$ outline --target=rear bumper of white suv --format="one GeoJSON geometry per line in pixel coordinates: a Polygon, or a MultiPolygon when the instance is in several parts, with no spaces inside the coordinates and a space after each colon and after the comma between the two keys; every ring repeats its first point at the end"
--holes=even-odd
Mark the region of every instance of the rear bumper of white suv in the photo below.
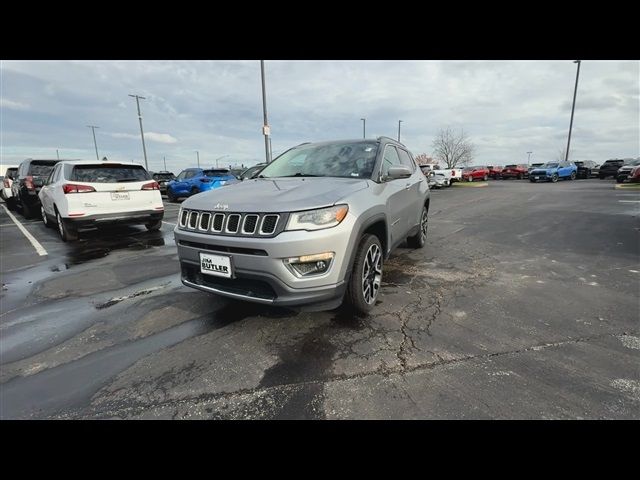
{"type": "Polygon", "coordinates": [[[78,230],[94,229],[100,226],[113,225],[129,225],[153,223],[162,220],[164,215],[164,210],[145,210],[123,213],[103,214],[89,215],[78,217],[68,217],[64,219],[69,225],[78,230]]]}

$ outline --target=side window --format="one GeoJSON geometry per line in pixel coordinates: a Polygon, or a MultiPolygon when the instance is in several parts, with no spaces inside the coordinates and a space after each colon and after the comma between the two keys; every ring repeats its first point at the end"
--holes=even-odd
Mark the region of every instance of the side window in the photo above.
{"type": "Polygon", "coordinates": [[[415,171],[415,163],[411,158],[409,154],[405,150],[401,149],[397,149],[400,159],[401,164],[410,168],[412,172],[415,171]]]}
{"type": "Polygon", "coordinates": [[[391,145],[386,145],[385,150],[382,162],[382,169],[381,167],[382,175],[382,179],[385,180],[388,174],[389,168],[393,166],[400,166],[401,164],[397,151],[395,147],[391,145]]]}
{"type": "Polygon", "coordinates": [[[192,170],[187,172],[186,175],[185,179],[189,179],[193,178],[196,174],[197,172],[192,170]]]}
{"type": "Polygon", "coordinates": [[[182,171],[177,177],[176,179],[179,180],[183,180],[185,178],[186,172],[184,171],[182,171]]]}
{"type": "Polygon", "coordinates": [[[48,185],[54,182],[54,179],[57,175],[58,170],[58,166],[57,166],[53,168],[50,174],[47,178],[45,182],[45,185],[48,185]]]}

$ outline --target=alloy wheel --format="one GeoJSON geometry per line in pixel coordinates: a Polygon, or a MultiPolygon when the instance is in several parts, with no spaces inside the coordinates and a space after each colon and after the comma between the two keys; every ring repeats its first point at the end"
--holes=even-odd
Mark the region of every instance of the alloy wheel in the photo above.
{"type": "Polygon", "coordinates": [[[375,302],[381,284],[382,270],[382,256],[380,248],[377,244],[373,244],[369,248],[366,255],[362,273],[362,290],[364,299],[366,303],[371,305],[375,302]]]}

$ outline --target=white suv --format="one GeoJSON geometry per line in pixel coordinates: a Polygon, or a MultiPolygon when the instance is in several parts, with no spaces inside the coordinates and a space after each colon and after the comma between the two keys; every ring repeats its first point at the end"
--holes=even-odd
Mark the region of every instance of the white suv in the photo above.
{"type": "Polygon", "coordinates": [[[42,220],[45,226],[57,225],[62,241],[76,240],[80,230],[94,229],[101,225],[110,224],[144,224],[150,230],[157,230],[161,228],[164,209],[158,184],[141,165],[103,161],[63,161],[56,164],[39,193],[42,220]]]}

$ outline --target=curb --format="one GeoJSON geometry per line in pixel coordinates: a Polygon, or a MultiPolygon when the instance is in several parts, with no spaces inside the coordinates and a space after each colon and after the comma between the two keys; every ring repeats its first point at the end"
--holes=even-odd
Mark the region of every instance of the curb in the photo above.
{"type": "Polygon", "coordinates": [[[479,183],[473,182],[456,182],[451,185],[453,187],[462,187],[473,188],[488,187],[488,183],[486,182],[477,182],[479,183]]]}
{"type": "Polygon", "coordinates": [[[616,184],[615,183],[614,188],[617,189],[637,190],[640,190],[640,184],[616,184]]]}

